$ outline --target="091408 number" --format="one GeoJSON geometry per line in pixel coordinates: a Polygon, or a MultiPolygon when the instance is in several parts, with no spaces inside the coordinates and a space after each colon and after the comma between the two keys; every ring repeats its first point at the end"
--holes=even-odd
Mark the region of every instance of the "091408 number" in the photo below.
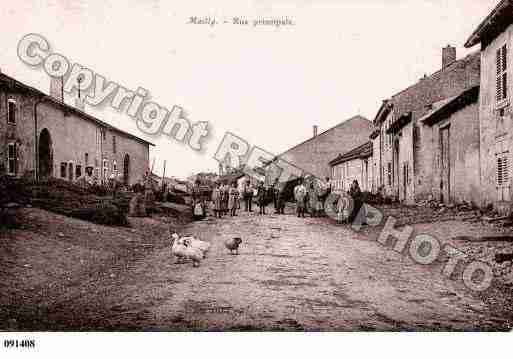
{"type": "Polygon", "coordinates": [[[5,349],[6,348],[35,348],[35,340],[31,339],[17,340],[18,339],[12,340],[13,339],[9,340],[4,340],[3,344],[5,349]]]}

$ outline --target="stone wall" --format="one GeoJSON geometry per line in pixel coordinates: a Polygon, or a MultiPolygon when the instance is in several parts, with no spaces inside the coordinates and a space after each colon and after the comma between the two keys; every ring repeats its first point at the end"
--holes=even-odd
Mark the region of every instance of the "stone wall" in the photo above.
{"type": "Polygon", "coordinates": [[[513,113],[510,102],[513,91],[513,78],[511,70],[513,65],[511,53],[513,49],[513,25],[510,25],[507,29],[482,50],[481,83],[479,119],[480,117],[480,140],[481,190],[483,195],[482,200],[483,205],[491,204],[502,200],[511,201],[511,173],[513,145],[513,113]],[[508,44],[508,99],[499,104],[496,100],[496,52],[503,44],[508,44]],[[509,161],[509,182],[500,187],[497,182],[497,154],[504,154],[509,161]]]}
{"type": "Polygon", "coordinates": [[[433,153],[432,192],[432,197],[437,200],[441,200],[441,161],[440,130],[449,125],[449,163],[450,201],[460,203],[464,201],[478,205],[482,202],[481,198],[482,190],[480,185],[479,142],[478,104],[474,103],[465,107],[451,115],[450,117],[430,127],[432,134],[434,149],[433,153]]]}
{"type": "MultiPolygon", "coordinates": [[[[73,170],[71,180],[77,180],[77,164],[82,178],[85,174],[86,166],[98,167],[97,175],[101,178],[108,178],[117,169],[117,174],[123,175],[124,156],[128,154],[130,158],[129,185],[139,181],[148,169],[149,155],[149,145],[114,129],[108,129],[96,122],[50,101],[44,101],[37,106],[37,138],[45,129],[50,133],[53,170],[50,175],[57,178],[61,178],[61,164],[66,164],[66,174],[65,179],[70,179],[69,170],[73,170]],[[103,173],[103,159],[107,160],[107,172],[103,173]],[[116,152],[114,153],[112,137],[116,136],[116,152]],[[101,132],[105,130],[105,137],[101,132]]],[[[1,88],[0,93],[0,163],[5,172],[8,165],[8,143],[16,143],[17,151],[17,167],[16,176],[20,177],[26,175],[33,178],[36,165],[36,159],[35,138],[36,134],[34,114],[34,105],[37,100],[36,95],[23,89],[14,88],[10,89],[1,88]],[[10,98],[16,102],[16,125],[7,123],[7,103],[10,98]]]]}

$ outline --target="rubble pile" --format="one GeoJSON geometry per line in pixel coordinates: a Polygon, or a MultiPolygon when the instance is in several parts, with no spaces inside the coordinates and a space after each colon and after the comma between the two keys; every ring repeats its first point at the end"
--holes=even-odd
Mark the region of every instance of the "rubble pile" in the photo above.
{"type": "Polygon", "coordinates": [[[469,204],[449,205],[438,203],[434,201],[423,201],[412,206],[408,206],[400,204],[395,204],[380,206],[384,213],[385,218],[390,217],[390,216],[396,218],[398,225],[410,225],[418,223],[423,223],[441,221],[457,220],[472,221],[479,221],[482,216],[481,211],[469,204]]]}

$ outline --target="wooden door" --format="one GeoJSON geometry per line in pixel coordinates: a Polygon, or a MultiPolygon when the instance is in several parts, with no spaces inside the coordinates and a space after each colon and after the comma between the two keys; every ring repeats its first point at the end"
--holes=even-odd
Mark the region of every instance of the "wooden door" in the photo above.
{"type": "Polygon", "coordinates": [[[450,176],[450,127],[445,127],[440,130],[440,141],[441,163],[441,180],[440,184],[441,194],[441,201],[445,203],[449,203],[451,194],[450,187],[451,189],[450,176]]]}

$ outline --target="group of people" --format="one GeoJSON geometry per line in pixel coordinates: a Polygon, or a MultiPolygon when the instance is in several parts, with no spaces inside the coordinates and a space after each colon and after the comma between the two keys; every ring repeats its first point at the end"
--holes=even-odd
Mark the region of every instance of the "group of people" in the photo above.
{"type": "Polygon", "coordinates": [[[221,218],[224,215],[237,216],[236,212],[240,207],[240,195],[239,191],[235,182],[230,185],[226,183],[221,184],[217,183],[213,187],[211,201],[212,199],[213,209],[215,217],[221,218]]]}
{"type": "Polygon", "coordinates": [[[303,179],[299,179],[299,183],[294,187],[294,198],[296,202],[296,211],[297,217],[300,217],[304,218],[307,211],[307,209],[311,217],[319,217],[323,215],[324,211],[324,204],[331,191],[331,183],[328,177],[326,177],[326,182],[324,183],[314,180],[305,185],[305,181],[303,179]]]}
{"type": "Polygon", "coordinates": [[[274,204],[275,214],[284,214],[285,200],[284,201],[283,189],[278,188],[277,183],[267,188],[261,180],[258,184],[254,186],[248,179],[238,189],[236,181],[229,186],[227,183],[216,183],[212,192],[212,204],[215,217],[220,218],[224,215],[237,216],[237,210],[241,209],[241,200],[243,201],[245,212],[253,212],[253,201],[258,207],[258,215],[265,215],[267,205],[272,201],[274,204]]]}
{"type": "MultiPolygon", "coordinates": [[[[267,186],[261,181],[254,185],[248,179],[238,187],[236,181],[231,184],[216,182],[210,195],[206,196],[199,191],[199,183],[197,183],[192,192],[194,218],[199,219],[206,217],[207,209],[207,202],[211,201],[214,217],[219,218],[228,215],[232,217],[237,215],[237,211],[243,208],[240,202],[243,202],[244,212],[253,212],[253,202],[258,205],[258,215],[265,215],[267,206],[272,203],[274,207],[274,214],[285,214],[285,205],[286,197],[284,185],[280,185],[277,181],[272,186],[267,186]]],[[[331,182],[327,176],[325,181],[299,179],[299,183],[294,187],[293,194],[296,205],[296,211],[297,217],[304,218],[307,212],[313,217],[319,217],[324,215],[326,202],[332,190],[331,182]]],[[[362,205],[361,192],[358,182],[354,180],[348,193],[353,199],[354,207],[352,213],[345,214],[350,220],[362,205]]],[[[342,208],[338,208],[339,203],[336,210],[342,212],[342,208]]]]}

